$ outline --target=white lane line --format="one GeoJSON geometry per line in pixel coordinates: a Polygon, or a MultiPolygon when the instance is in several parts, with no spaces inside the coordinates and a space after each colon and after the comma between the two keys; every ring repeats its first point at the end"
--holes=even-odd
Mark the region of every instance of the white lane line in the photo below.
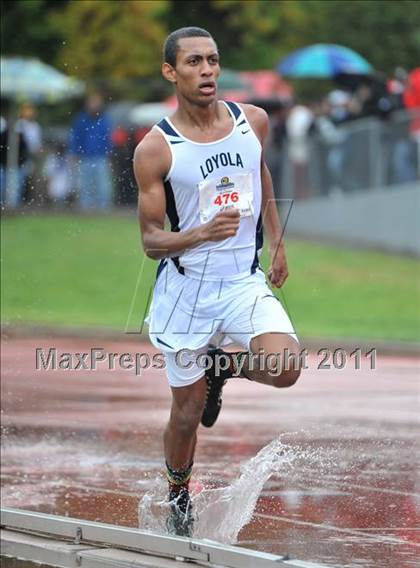
{"type": "MultiPolygon", "coordinates": [[[[405,492],[393,489],[379,488],[354,484],[347,484],[344,482],[339,485],[330,484],[323,482],[322,486],[314,486],[310,488],[313,492],[314,489],[329,489],[333,490],[335,494],[330,496],[344,495],[342,496],[349,495],[352,489],[361,489],[369,492],[369,491],[401,496],[408,497],[413,497],[420,500],[420,493],[415,493],[405,492]]],[[[287,490],[282,489],[278,490],[271,490],[270,494],[278,493],[279,496],[287,490]]],[[[316,494],[328,497],[328,494],[320,492],[316,494]]],[[[307,494],[308,489],[302,491],[302,493],[306,492],[307,494]]],[[[300,492],[300,490],[296,488],[296,492],[300,492]]],[[[265,494],[270,493],[267,490],[265,494]]],[[[313,478],[308,481],[313,481],[313,478]]]]}
{"type": "Polygon", "coordinates": [[[354,528],[351,530],[360,531],[381,531],[379,530],[386,531],[386,530],[393,531],[416,531],[420,532],[420,527],[367,527],[363,528],[354,528]]]}
{"type": "MultiPolygon", "coordinates": [[[[322,488],[332,488],[337,491],[345,491],[352,488],[381,493],[386,493],[403,496],[410,497],[420,498],[420,493],[406,492],[394,489],[383,488],[377,487],[368,486],[357,484],[349,483],[345,481],[341,482],[339,486],[337,482],[331,481],[323,482],[322,488]]],[[[310,481],[314,480],[319,481],[319,478],[305,476],[310,481]]]]}
{"type": "Polygon", "coordinates": [[[283,563],[298,568],[329,568],[325,565],[308,561],[302,561],[294,559],[292,560],[283,560],[283,563]]]}
{"type": "MultiPolygon", "coordinates": [[[[139,493],[137,493],[121,490],[115,490],[86,485],[74,483],[67,484],[69,488],[69,492],[73,488],[86,491],[87,492],[93,492],[111,494],[116,496],[123,496],[139,498],[139,493]]],[[[59,482],[58,485],[62,485],[59,482]]]]}
{"type": "Polygon", "coordinates": [[[420,544],[408,542],[402,539],[380,535],[373,535],[368,533],[364,533],[362,529],[358,529],[342,528],[331,525],[315,523],[307,521],[296,520],[285,517],[281,517],[273,515],[269,515],[260,513],[257,513],[253,516],[286,523],[312,527],[323,530],[327,530],[349,534],[360,536],[362,535],[369,539],[379,542],[397,544],[407,544],[416,546],[420,546],[420,544]]]}
{"type": "MultiPolygon", "coordinates": [[[[384,488],[367,486],[356,484],[345,484],[344,482],[343,487],[345,489],[352,489],[352,488],[375,492],[383,493],[387,493],[393,495],[397,495],[401,496],[410,497],[420,498],[420,493],[414,493],[406,492],[398,490],[384,488]]],[[[339,488],[336,486],[332,486],[336,489],[339,488]]]]}

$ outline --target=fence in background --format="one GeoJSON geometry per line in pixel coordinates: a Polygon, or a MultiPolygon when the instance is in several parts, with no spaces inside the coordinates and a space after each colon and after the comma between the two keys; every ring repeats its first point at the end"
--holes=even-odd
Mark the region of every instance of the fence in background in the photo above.
{"type": "Polygon", "coordinates": [[[349,193],[357,191],[394,186],[399,187],[403,184],[420,180],[420,109],[409,112],[405,110],[397,111],[385,118],[371,117],[348,122],[336,127],[330,120],[317,119],[314,126],[306,137],[287,142],[280,148],[272,145],[268,152],[276,196],[298,200],[337,193],[349,193]],[[294,157],[297,143],[300,147],[300,160],[294,157]]]}

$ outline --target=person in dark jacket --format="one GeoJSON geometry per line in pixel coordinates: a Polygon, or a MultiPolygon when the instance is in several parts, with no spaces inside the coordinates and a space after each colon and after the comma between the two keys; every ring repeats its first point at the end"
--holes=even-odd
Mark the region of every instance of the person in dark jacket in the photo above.
{"type": "Polygon", "coordinates": [[[6,175],[8,166],[9,134],[9,128],[6,120],[1,115],[0,120],[0,204],[2,207],[6,205],[15,208],[21,204],[23,184],[25,176],[24,171],[24,167],[28,157],[28,148],[23,135],[19,132],[17,133],[18,157],[17,168],[13,167],[8,173],[16,176],[16,182],[14,190],[10,191],[6,195],[6,175]]]}
{"type": "Polygon", "coordinates": [[[103,110],[103,98],[98,94],[92,94],[87,98],[84,111],[80,112],[76,117],[73,124],[70,137],[69,148],[70,152],[77,162],[79,167],[79,199],[81,210],[87,210],[95,208],[106,209],[112,205],[112,183],[109,156],[112,148],[111,135],[111,121],[103,110]]]}

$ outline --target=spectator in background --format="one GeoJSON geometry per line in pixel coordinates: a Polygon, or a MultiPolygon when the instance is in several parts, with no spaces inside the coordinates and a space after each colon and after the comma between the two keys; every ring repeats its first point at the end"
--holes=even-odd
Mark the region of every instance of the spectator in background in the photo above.
{"type": "Polygon", "coordinates": [[[5,203],[6,187],[6,179],[7,157],[7,146],[8,142],[7,137],[8,136],[7,123],[3,116],[0,116],[0,204],[2,207],[5,203]]]}
{"type": "Polygon", "coordinates": [[[357,88],[353,94],[349,103],[349,109],[351,118],[361,118],[373,115],[375,112],[376,108],[372,89],[370,85],[365,83],[361,83],[357,88]]]}
{"type": "Polygon", "coordinates": [[[25,162],[21,165],[21,174],[19,177],[19,200],[24,200],[29,201],[28,193],[32,193],[36,185],[36,172],[40,170],[40,158],[42,150],[42,127],[36,119],[36,112],[34,107],[28,103],[24,103],[20,109],[20,117],[16,124],[16,130],[23,139],[27,150],[25,162]]]}
{"type": "Polygon", "coordinates": [[[384,119],[388,118],[390,113],[398,107],[398,102],[396,98],[391,95],[387,89],[386,81],[378,78],[368,77],[360,82],[352,96],[349,104],[350,116],[349,118],[354,119],[369,117],[378,117],[384,119]]]}
{"type": "MultiPolygon", "coordinates": [[[[392,144],[390,156],[390,182],[399,184],[416,181],[420,175],[419,168],[420,160],[418,148],[420,148],[416,142],[416,132],[420,144],[420,111],[417,116],[414,114],[406,120],[397,121],[391,124],[392,132],[392,144]]],[[[408,109],[420,107],[420,67],[417,71],[418,75],[417,95],[416,92],[416,70],[409,74],[404,68],[399,67],[395,69],[394,75],[387,83],[388,90],[395,103],[394,105],[396,109],[401,109],[405,107],[408,109]]]]}
{"type": "Polygon", "coordinates": [[[298,199],[307,197],[309,196],[308,165],[310,157],[309,152],[310,152],[308,135],[314,119],[314,115],[310,109],[304,105],[296,104],[289,112],[286,121],[286,129],[288,141],[288,156],[291,164],[292,172],[292,177],[293,197],[298,199]]]}
{"type": "Polygon", "coordinates": [[[347,92],[339,89],[335,89],[328,94],[325,104],[329,109],[328,113],[332,123],[336,128],[335,132],[336,138],[334,143],[330,137],[330,148],[327,161],[329,177],[329,191],[336,193],[346,189],[347,182],[345,170],[346,154],[350,149],[351,139],[351,135],[344,129],[339,126],[349,120],[350,116],[349,106],[350,106],[351,95],[347,92]]]}
{"type": "Polygon", "coordinates": [[[394,100],[394,108],[399,109],[404,108],[403,96],[406,86],[408,78],[408,74],[406,70],[402,67],[396,67],[394,71],[393,76],[388,79],[387,84],[387,90],[389,94],[394,100]]]}
{"type": "MultiPolygon", "coordinates": [[[[410,109],[420,109],[420,67],[416,68],[409,74],[404,93],[403,98],[405,108],[410,109]]],[[[414,138],[420,139],[420,118],[417,114],[412,121],[410,131],[414,138]]]]}
{"type": "Polygon", "coordinates": [[[3,117],[0,117],[0,203],[2,207],[7,205],[14,209],[21,204],[21,193],[25,176],[25,165],[28,159],[28,150],[26,142],[21,133],[17,132],[17,164],[13,164],[12,170],[7,170],[8,166],[9,136],[9,130],[7,122],[3,117]],[[8,175],[15,176],[16,185],[13,184],[13,191],[6,191],[8,175]]]}
{"type": "Polygon", "coordinates": [[[47,183],[47,190],[48,198],[55,204],[60,205],[64,205],[70,194],[72,189],[71,182],[71,177],[69,169],[69,159],[66,146],[63,142],[57,141],[52,146],[46,157],[43,170],[47,183]]]}
{"type": "Polygon", "coordinates": [[[270,134],[265,155],[267,164],[269,168],[272,177],[274,194],[276,198],[282,197],[281,186],[283,172],[284,150],[287,145],[287,136],[285,124],[287,113],[287,107],[283,102],[282,105],[275,109],[270,115],[270,134]]]}
{"type": "Polygon", "coordinates": [[[329,114],[332,121],[337,125],[346,121],[349,117],[349,112],[350,94],[342,90],[337,89],[330,92],[327,98],[327,100],[329,107],[329,114]]]}
{"type": "Polygon", "coordinates": [[[69,147],[70,152],[79,165],[79,202],[82,210],[89,210],[94,208],[103,209],[109,208],[112,203],[112,189],[111,170],[109,162],[109,156],[112,147],[111,136],[111,122],[104,110],[102,96],[98,94],[92,94],[86,99],[85,110],[77,115],[72,126],[69,147]]]}
{"type": "Polygon", "coordinates": [[[313,125],[313,133],[318,136],[318,142],[317,146],[320,152],[318,162],[318,166],[320,173],[321,186],[318,193],[325,194],[342,190],[343,167],[344,161],[344,144],[346,136],[342,129],[339,128],[332,118],[332,107],[329,100],[332,100],[341,105],[346,100],[337,94],[341,91],[334,91],[335,95],[330,94],[328,98],[323,99],[317,103],[313,104],[312,107],[315,117],[313,125]]]}
{"type": "Polygon", "coordinates": [[[41,152],[42,146],[42,129],[36,118],[36,113],[34,107],[28,103],[22,105],[20,112],[20,118],[17,122],[17,130],[21,133],[24,138],[30,155],[36,156],[41,152]]]}
{"type": "MultiPolygon", "coordinates": [[[[415,134],[413,137],[413,125],[415,130],[416,119],[412,120],[408,119],[394,122],[391,126],[392,144],[390,156],[390,179],[391,183],[403,183],[415,181],[417,178],[416,155],[416,149],[415,134]]],[[[403,67],[397,67],[394,72],[394,75],[388,80],[387,85],[388,91],[393,98],[396,109],[410,108],[411,98],[413,94],[408,72],[403,67]]]]}

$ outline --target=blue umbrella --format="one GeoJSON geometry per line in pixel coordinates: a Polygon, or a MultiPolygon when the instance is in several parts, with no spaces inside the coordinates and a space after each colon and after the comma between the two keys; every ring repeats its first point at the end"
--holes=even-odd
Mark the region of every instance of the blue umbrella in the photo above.
{"type": "Polygon", "coordinates": [[[299,78],[332,78],[339,73],[356,74],[369,74],[374,70],[369,63],[360,55],[354,51],[346,47],[333,44],[316,44],[296,50],[284,59],[278,64],[277,69],[282,75],[299,78]]]}

